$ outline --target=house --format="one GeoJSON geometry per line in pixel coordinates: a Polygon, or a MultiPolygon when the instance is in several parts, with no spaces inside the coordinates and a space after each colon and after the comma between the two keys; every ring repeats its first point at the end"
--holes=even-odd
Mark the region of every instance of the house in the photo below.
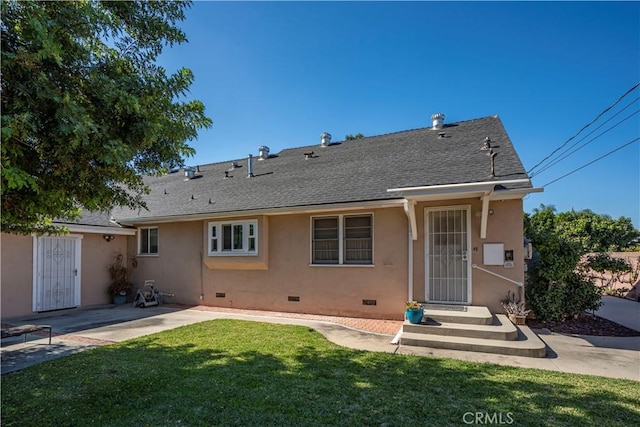
{"type": "Polygon", "coordinates": [[[62,236],[24,236],[3,233],[1,239],[1,312],[2,319],[27,315],[28,313],[110,303],[111,298],[107,292],[110,281],[108,266],[112,263],[116,252],[127,256],[128,238],[134,239],[136,229],[123,227],[111,220],[109,213],[93,213],[84,211],[81,218],[73,223],[58,223],[66,226],[70,233],[62,236]]]}
{"type": "MultiPolygon", "coordinates": [[[[145,178],[151,191],[145,198],[148,210],[116,209],[111,213],[123,235],[109,230],[117,239],[109,244],[109,253],[117,248],[137,260],[131,276],[136,285],[153,278],[158,288],[175,293],[175,302],[215,306],[375,318],[402,319],[405,301],[416,300],[449,305],[481,305],[501,312],[500,300],[524,281],[522,198],[541,189],[534,188],[498,116],[444,124],[444,115],[437,113],[429,127],[335,143],[327,132],[315,144],[272,153],[262,145],[257,154],[233,161],[190,167],[159,177],[145,178]]],[[[27,256],[20,262],[22,273],[2,278],[3,314],[9,281],[15,313],[38,309],[30,303],[38,289],[28,273],[31,267],[27,256]]],[[[36,253],[36,239],[10,237],[20,242],[20,253],[36,253]]],[[[83,261],[94,256],[85,252],[89,238],[102,248],[106,231],[83,239],[83,261]]],[[[83,264],[82,295],[93,292],[91,281],[83,264]]],[[[3,235],[3,274],[5,270],[5,240],[3,235]]]]}

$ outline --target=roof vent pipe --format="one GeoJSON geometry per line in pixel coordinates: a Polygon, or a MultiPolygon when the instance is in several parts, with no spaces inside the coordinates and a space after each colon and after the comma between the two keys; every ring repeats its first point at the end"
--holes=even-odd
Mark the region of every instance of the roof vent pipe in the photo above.
{"type": "Polygon", "coordinates": [[[433,122],[432,130],[439,130],[443,129],[443,125],[445,117],[446,116],[442,113],[436,113],[431,116],[432,124],[433,122]]]}
{"type": "Polygon", "coordinates": [[[327,132],[323,132],[321,135],[321,145],[322,147],[326,147],[330,145],[332,136],[331,135],[331,134],[327,132]]]}
{"type": "Polygon", "coordinates": [[[263,145],[258,148],[259,154],[259,159],[257,160],[265,160],[269,158],[269,154],[270,150],[269,147],[263,145]]]}
{"type": "Polygon", "coordinates": [[[251,178],[254,177],[253,168],[253,156],[252,154],[248,154],[248,163],[247,167],[248,169],[247,174],[247,178],[251,178]]]}

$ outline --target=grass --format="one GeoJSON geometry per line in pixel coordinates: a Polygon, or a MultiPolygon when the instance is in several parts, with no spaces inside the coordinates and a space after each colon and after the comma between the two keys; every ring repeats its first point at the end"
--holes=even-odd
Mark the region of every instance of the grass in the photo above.
{"type": "Polygon", "coordinates": [[[229,425],[292,426],[336,425],[345,426],[463,425],[480,412],[480,421],[515,425],[620,426],[638,425],[640,418],[640,388],[637,382],[443,359],[356,351],[336,346],[310,328],[231,320],[213,320],[91,350],[42,364],[1,377],[2,426],[100,425],[109,426],[229,425]]]}

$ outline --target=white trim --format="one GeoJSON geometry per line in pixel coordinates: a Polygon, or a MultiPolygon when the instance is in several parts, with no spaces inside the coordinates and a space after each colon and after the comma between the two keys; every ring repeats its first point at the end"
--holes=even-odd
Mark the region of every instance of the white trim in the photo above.
{"type": "Polygon", "coordinates": [[[501,190],[497,190],[493,192],[490,196],[490,200],[499,200],[520,199],[532,193],[539,193],[544,192],[544,188],[538,187],[533,188],[521,189],[501,190]]]}
{"type": "Polygon", "coordinates": [[[38,267],[39,261],[39,240],[38,236],[34,235],[32,237],[32,244],[33,248],[32,255],[32,311],[35,312],[37,311],[37,297],[38,285],[39,271],[38,267]]]}
{"type": "MultiPolygon", "coordinates": [[[[41,264],[40,251],[41,243],[43,238],[58,239],[73,239],[74,243],[74,255],[75,253],[74,264],[75,275],[74,284],[74,298],[73,305],[78,308],[81,304],[81,296],[82,258],[81,254],[82,250],[82,243],[83,235],[69,234],[60,236],[54,235],[45,235],[39,236],[33,235],[32,254],[32,312],[45,311],[38,307],[38,293],[40,289],[41,264]]],[[[72,307],[63,307],[67,309],[72,307]]]]}
{"type": "Polygon", "coordinates": [[[515,180],[488,181],[468,183],[462,183],[439,185],[396,188],[388,189],[387,192],[413,192],[420,191],[439,190],[472,189],[480,188],[488,186],[495,187],[495,185],[530,183],[530,179],[519,179],[515,180]]]}
{"type": "Polygon", "coordinates": [[[127,228],[94,226],[84,225],[62,224],[55,224],[57,225],[61,225],[66,227],[70,232],[77,233],[102,234],[125,235],[136,235],[136,229],[127,228]]]}
{"type": "Polygon", "coordinates": [[[408,301],[413,301],[414,286],[413,279],[414,276],[413,271],[413,262],[414,264],[413,256],[414,258],[413,249],[413,244],[414,240],[412,236],[411,230],[409,228],[408,235],[408,301]]]}
{"type": "Polygon", "coordinates": [[[310,264],[307,266],[312,267],[319,267],[323,268],[328,267],[337,267],[341,268],[350,267],[355,267],[359,268],[364,267],[368,268],[375,267],[375,265],[373,264],[310,264]]]}
{"type": "Polygon", "coordinates": [[[472,254],[471,205],[467,204],[463,205],[458,205],[431,207],[424,207],[424,259],[425,271],[424,282],[425,300],[434,303],[461,304],[472,304],[472,254]],[[443,211],[445,210],[466,210],[467,214],[466,224],[467,244],[467,301],[463,302],[445,301],[430,300],[429,292],[429,270],[428,255],[429,233],[428,212],[443,211]]]}
{"type": "Polygon", "coordinates": [[[482,197],[482,203],[481,220],[480,239],[486,239],[488,222],[490,194],[486,194],[488,195],[482,197]]]}
{"type": "Polygon", "coordinates": [[[233,221],[224,221],[208,222],[207,227],[207,256],[257,256],[259,251],[259,242],[258,238],[259,234],[258,220],[256,218],[251,220],[233,221]],[[233,245],[233,227],[240,225],[242,226],[242,245],[243,249],[238,250],[233,248],[229,251],[224,251],[222,247],[224,235],[223,237],[222,226],[227,225],[231,226],[232,237],[232,247],[233,245]],[[218,251],[212,251],[211,244],[211,231],[214,226],[216,229],[216,238],[218,242],[218,251]],[[249,229],[252,224],[254,227],[254,233],[252,237],[255,239],[255,251],[249,251],[249,229]]]}
{"type": "Polygon", "coordinates": [[[377,201],[352,202],[294,207],[272,208],[228,212],[210,213],[186,215],[176,215],[141,218],[126,218],[118,219],[118,222],[125,225],[144,224],[155,224],[171,222],[182,222],[200,220],[215,220],[221,218],[250,218],[262,215],[270,216],[277,215],[300,214],[313,214],[326,213],[327,216],[331,212],[357,210],[375,208],[385,208],[402,207],[404,200],[403,198],[396,198],[377,201]]]}
{"type": "Polygon", "coordinates": [[[409,230],[413,240],[417,240],[417,224],[416,220],[415,211],[416,201],[412,199],[404,199],[404,209],[406,216],[407,214],[408,220],[409,230]]]}
{"type": "MultiPolygon", "coordinates": [[[[159,226],[147,226],[143,227],[139,227],[139,231],[137,239],[137,248],[136,255],[141,257],[145,257],[149,256],[150,257],[159,256],[160,237],[159,230],[159,226]],[[157,252],[148,252],[142,253],[141,250],[142,246],[141,241],[143,235],[142,230],[149,230],[156,229],[157,233],[156,239],[157,239],[157,252]]],[[[150,242],[147,242],[148,250],[151,250],[150,242]]]]}

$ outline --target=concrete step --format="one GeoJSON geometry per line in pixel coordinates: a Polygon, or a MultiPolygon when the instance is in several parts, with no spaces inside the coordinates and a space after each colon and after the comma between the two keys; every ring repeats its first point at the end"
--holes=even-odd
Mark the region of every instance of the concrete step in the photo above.
{"type": "Polygon", "coordinates": [[[481,306],[444,306],[438,307],[438,305],[432,304],[426,304],[425,315],[428,319],[440,323],[449,323],[472,324],[489,325],[493,324],[494,319],[492,314],[487,307],[481,306]]]}
{"type": "Polygon", "coordinates": [[[410,333],[434,335],[452,336],[511,341],[517,340],[518,336],[518,328],[504,315],[495,315],[494,323],[490,325],[484,324],[475,324],[443,323],[434,321],[430,319],[420,324],[412,324],[405,320],[403,327],[403,333],[410,333]]]}
{"type": "Polygon", "coordinates": [[[400,345],[427,347],[456,350],[480,352],[529,357],[546,357],[546,346],[531,329],[525,326],[519,326],[517,340],[512,341],[440,335],[409,332],[403,332],[400,339],[400,345]]]}

